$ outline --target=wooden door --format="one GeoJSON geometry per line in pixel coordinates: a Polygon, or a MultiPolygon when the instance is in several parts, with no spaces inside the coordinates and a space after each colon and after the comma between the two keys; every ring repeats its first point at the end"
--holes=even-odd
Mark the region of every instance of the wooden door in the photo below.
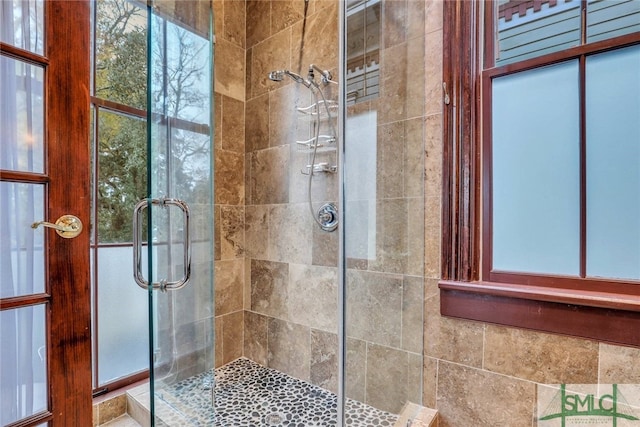
{"type": "Polygon", "coordinates": [[[0,225],[3,229],[0,238],[0,316],[0,372],[1,392],[0,425],[5,426],[92,426],[91,340],[89,242],[90,215],[89,98],[90,76],[90,1],[47,0],[24,2],[2,2],[0,52],[0,136],[0,225]],[[85,228],[76,238],[62,238],[53,229],[42,226],[32,230],[31,223],[43,220],[52,222],[67,213],[79,217],[85,228]]]}

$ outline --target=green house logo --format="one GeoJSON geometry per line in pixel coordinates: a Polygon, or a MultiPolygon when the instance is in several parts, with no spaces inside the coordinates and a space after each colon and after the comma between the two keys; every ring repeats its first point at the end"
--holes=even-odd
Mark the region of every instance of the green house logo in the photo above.
{"type": "Polygon", "coordinates": [[[602,426],[621,427],[629,425],[640,425],[640,421],[635,412],[639,408],[633,408],[627,401],[625,397],[620,391],[617,384],[611,385],[611,392],[599,396],[594,393],[590,394],[576,393],[567,391],[566,384],[562,384],[547,406],[538,414],[538,427],[555,427],[602,426]]]}

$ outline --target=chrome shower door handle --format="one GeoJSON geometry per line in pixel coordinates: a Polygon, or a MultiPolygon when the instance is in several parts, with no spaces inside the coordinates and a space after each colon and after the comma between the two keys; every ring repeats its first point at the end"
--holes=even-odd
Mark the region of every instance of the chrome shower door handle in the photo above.
{"type": "Polygon", "coordinates": [[[147,289],[151,286],[154,289],[159,289],[163,291],[179,289],[187,285],[190,280],[191,274],[191,250],[190,227],[190,209],[187,203],[181,200],[172,198],[161,198],[159,199],[144,199],[137,203],[134,209],[133,216],[133,248],[134,280],[142,289],[147,289]],[[180,208],[184,216],[184,257],[183,261],[184,271],[183,275],[178,281],[171,281],[163,280],[150,284],[144,277],[142,270],[142,243],[140,233],[141,228],[140,223],[143,211],[150,205],[157,205],[163,208],[170,206],[176,206],[180,208]]]}

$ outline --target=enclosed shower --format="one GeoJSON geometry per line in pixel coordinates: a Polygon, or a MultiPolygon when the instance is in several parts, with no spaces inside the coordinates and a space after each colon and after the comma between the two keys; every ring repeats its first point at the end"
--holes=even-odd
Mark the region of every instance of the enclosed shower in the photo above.
{"type": "Polygon", "coordinates": [[[394,426],[407,406],[422,404],[424,259],[424,103],[423,66],[424,22],[413,18],[410,4],[377,0],[295,2],[269,1],[212,3],[155,1],[148,6],[148,110],[147,115],[148,190],[135,215],[136,277],[148,302],[150,383],[127,392],[152,425],[277,426],[394,426]],[[184,58],[197,65],[195,74],[175,73],[184,58]]]}

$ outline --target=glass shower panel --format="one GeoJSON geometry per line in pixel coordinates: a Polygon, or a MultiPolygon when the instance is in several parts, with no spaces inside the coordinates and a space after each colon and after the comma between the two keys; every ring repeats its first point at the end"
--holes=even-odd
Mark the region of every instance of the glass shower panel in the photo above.
{"type": "Polygon", "coordinates": [[[149,265],[157,266],[146,273],[156,289],[150,292],[151,301],[149,314],[151,350],[153,365],[151,376],[152,414],[154,425],[207,425],[210,411],[193,411],[187,408],[196,402],[212,409],[212,371],[214,364],[213,252],[214,248],[213,216],[213,168],[212,71],[213,63],[210,25],[212,12],[210,3],[197,1],[152,1],[149,23],[149,99],[148,131],[149,135],[149,194],[153,201],[147,209],[149,217],[149,265]],[[187,394],[181,382],[189,379],[194,386],[187,394]]]}
{"type": "Polygon", "coordinates": [[[424,23],[415,21],[411,26],[405,16],[420,13],[419,2],[408,2],[401,7],[396,1],[353,1],[346,4],[346,56],[343,60],[347,88],[343,102],[346,106],[344,153],[344,203],[345,209],[344,238],[346,356],[345,361],[345,412],[347,422],[355,408],[366,407],[367,420],[358,420],[358,425],[394,425],[405,407],[422,404],[422,351],[424,272],[424,141],[425,129],[424,92],[424,23]],[[379,86],[375,92],[356,84],[363,72],[367,75],[374,76],[379,86]]]}

